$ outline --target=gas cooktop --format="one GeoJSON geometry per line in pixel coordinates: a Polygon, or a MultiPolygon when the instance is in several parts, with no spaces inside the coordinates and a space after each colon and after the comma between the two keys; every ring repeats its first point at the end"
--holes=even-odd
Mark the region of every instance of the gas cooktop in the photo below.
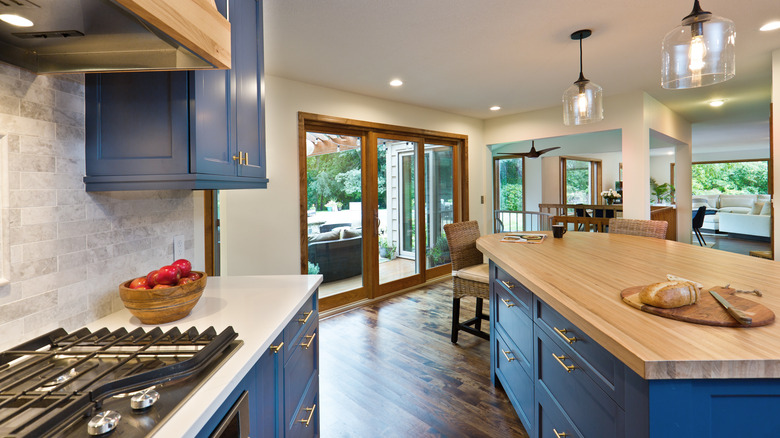
{"type": "Polygon", "coordinates": [[[0,354],[0,437],[63,437],[111,434],[107,437],[145,437],[158,428],[241,345],[232,326],[218,334],[212,326],[200,333],[194,327],[182,332],[176,327],[163,332],[159,327],[146,331],[142,328],[110,330],[105,328],[92,332],[85,328],[69,333],[63,329],[58,329],[6,351],[0,354]]]}

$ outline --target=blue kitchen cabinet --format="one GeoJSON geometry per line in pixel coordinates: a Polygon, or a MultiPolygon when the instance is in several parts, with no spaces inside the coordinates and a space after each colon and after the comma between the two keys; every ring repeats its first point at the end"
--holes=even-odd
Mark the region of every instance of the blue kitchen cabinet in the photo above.
{"type": "Polygon", "coordinates": [[[229,15],[228,0],[217,0],[217,7],[231,22],[232,48],[232,70],[91,74],[86,77],[86,175],[84,179],[88,191],[167,189],[218,189],[263,188],[267,186],[265,154],[264,103],[262,92],[263,71],[262,4],[255,0],[229,0],[229,15]]]}

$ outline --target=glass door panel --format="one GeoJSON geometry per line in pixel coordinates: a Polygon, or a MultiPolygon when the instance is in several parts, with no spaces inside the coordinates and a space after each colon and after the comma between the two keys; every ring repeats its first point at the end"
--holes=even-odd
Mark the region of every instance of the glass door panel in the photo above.
{"type": "Polygon", "coordinates": [[[593,179],[591,171],[592,167],[590,161],[584,161],[568,159],[566,161],[566,204],[588,204],[592,203],[593,196],[592,183],[593,179]]]}
{"type": "Polygon", "coordinates": [[[324,298],[360,288],[364,285],[363,275],[362,174],[361,137],[313,132],[307,132],[306,136],[308,251],[308,262],[309,274],[323,274],[323,282],[319,290],[320,297],[324,298]]]}
{"type": "Polygon", "coordinates": [[[377,152],[379,240],[379,270],[379,284],[385,283],[416,275],[420,273],[416,247],[416,235],[417,211],[416,206],[417,142],[379,138],[377,142],[377,152]]]}
{"type": "Polygon", "coordinates": [[[426,144],[424,161],[425,171],[425,204],[426,232],[426,267],[430,268],[450,263],[450,255],[447,240],[442,226],[453,222],[454,217],[453,202],[453,148],[449,146],[426,144]]]}

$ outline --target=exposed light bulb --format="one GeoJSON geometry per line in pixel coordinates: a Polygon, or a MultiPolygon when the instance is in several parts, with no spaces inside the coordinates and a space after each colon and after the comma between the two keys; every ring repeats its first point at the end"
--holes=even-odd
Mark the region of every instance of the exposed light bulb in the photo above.
{"type": "Polygon", "coordinates": [[[33,22],[28,19],[15,14],[0,14],[0,20],[12,25],[20,27],[29,27],[33,26],[33,22]]]}
{"type": "Polygon", "coordinates": [[[705,67],[704,59],[706,55],[706,49],[703,37],[702,35],[697,35],[692,38],[690,45],[689,54],[690,63],[689,67],[693,72],[700,71],[705,67]]]}
{"type": "Polygon", "coordinates": [[[581,117],[585,117],[587,115],[588,109],[588,101],[587,96],[585,92],[583,92],[578,95],[578,103],[577,101],[579,113],[581,117]]]}

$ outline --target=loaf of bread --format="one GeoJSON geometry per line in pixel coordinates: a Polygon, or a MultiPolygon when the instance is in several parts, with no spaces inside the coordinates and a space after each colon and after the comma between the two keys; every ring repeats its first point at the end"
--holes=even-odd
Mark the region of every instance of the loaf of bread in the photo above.
{"type": "Polygon", "coordinates": [[[663,308],[675,308],[693,304],[699,299],[700,290],[696,285],[691,282],[679,281],[668,281],[666,282],[654,283],[643,288],[639,295],[639,300],[643,303],[651,306],[663,308]]]}

